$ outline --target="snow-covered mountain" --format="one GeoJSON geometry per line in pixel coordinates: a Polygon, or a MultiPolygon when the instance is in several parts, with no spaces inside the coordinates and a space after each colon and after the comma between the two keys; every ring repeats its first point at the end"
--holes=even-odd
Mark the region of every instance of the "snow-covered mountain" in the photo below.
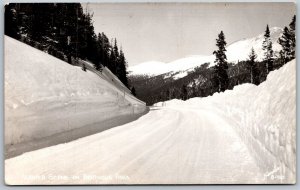
{"type": "MultiPolygon", "coordinates": [[[[226,56],[227,55],[228,62],[235,62],[245,60],[247,60],[251,49],[253,47],[257,55],[257,60],[262,61],[263,57],[264,57],[264,53],[262,49],[262,44],[264,40],[264,33],[261,34],[255,37],[246,39],[240,40],[229,45],[228,44],[226,56]]],[[[273,51],[276,53],[280,51],[281,50],[281,46],[278,42],[278,38],[282,35],[283,29],[278,27],[272,27],[274,28],[270,28],[271,39],[273,44],[273,51]]]]}
{"type": "MultiPolygon", "coordinates": [[[[168,73],[168,75],[173,77],[174,79],[179,78],[186,75],[188,71],[192,69],[205,63],[210,63],[210,67],[214,65],[215,55],[195,55],[180,59],[167,63],[154,61],[146,62],[130,67],[129,68],[130,75],[149,75],[156,76],[162,74],[168,73]],[[176,73],[181,73],[178,77],[176,73]]],[[[227,46],[227,50],[226,54],[229,62],[235,63],[239,61],[247,60],[249,54],[252,47],[253,47],[258,56],[257,60],[261,61],[263,58],[262,44],[264,39],[264,32],[256,37],[244,39],[234,42],[227,46]]],[[[273,48],[274,52],[278,52],[282,47],[277,42],[284,29],[278,27],[270,28],[271,38],[273,44],[273,48]]]]}
{"type": "Polygon", "coordinates": [[[176,73],[176,72],[185,71],[189,69],[191,69],[200,65],[204,63],[213,62],[214,60],[214,56],[212,55],[208,56],[202,55],[193,55],[195,56],[191,56],[176,60],[172,62],[168,63],[154,61],[146,62],[139,64],[135,66],[129,67],[129,71],[131,75],[143,75],[143,74],[156,76],[162,74],[171,72],[176,73]]]}

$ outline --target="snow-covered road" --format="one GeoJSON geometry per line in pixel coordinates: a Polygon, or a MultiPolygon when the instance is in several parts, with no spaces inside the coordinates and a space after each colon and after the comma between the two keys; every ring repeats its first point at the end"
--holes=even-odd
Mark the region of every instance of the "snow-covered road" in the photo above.
{"type": "Polygon", "coordinates": [[[27,153],[5,161],[6,184],[82,184],[91,183],[95,184],[102,183],[141,184],[198,183],[236,183],[263,182],[264,177],[244,144],[227,121],[207,108],[203,109],[175,107],[158,107],[152,109],[148,114],[131,123],[71,142],[27,153]]]}

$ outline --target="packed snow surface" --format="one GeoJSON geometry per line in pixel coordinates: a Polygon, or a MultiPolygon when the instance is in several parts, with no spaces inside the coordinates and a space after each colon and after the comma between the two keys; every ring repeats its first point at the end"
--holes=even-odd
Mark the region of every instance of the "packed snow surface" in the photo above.
{"type": "Polygon", "coordinates": [[[217,93],[210,97],[202,98],[194,98],[187,101],[173,100],[156,104],[149,113],[135,121],[106,131],[70,142],[26,153],[14,158],[5,160],[5,180],[7,184],[134,184],[195,184],[220,183],[224,184],[239,183],[295,183],[296,169],[295,151],[296,117],[295,61],[291,61],[277,71],[273,71],[268,77],[267,81],[258,86],[247,84],[241,85],[224,93],[217,93]]]}
{"type": "Polygon", "coordinates": [[[146,108],[144,103],[129,94],[129,90],[120,84],[121,83],[108,69],[104,68],[103,74],[96,73],[89,71],[85,72],[79,67],[70,65],[54,57],[9,37],[5,36],[5,137],[5,145],[11,145],[31,141],[88,125],[95,124],[114,117],[127,114],[135,114],[143,112],[146,108]]]}
{"type": "MultiPolygon", "coordinates": [[[[148,62],[141,63],[137,65],[129,67],[130,75],[146,75],[155,76],[171,72],[188,71],[186,70],[192,69],[205,63],[210,63],[210,67],[214,65],[215,55],[195,55],[187,57],[168,63],[152,61],[148,62]]],[[[256,37],[244,39],[237,41],[227,46],[227,51],[226,53],[228,62],[236,63],[239,61],[244,61],[248,59],[252,46],[257,54],[257,60],[262,61],[263,57],[264,57],[264,53],[262,49],[262,45],[264,40],[264,32],[256,37]]],[[[278,42],[278,39],[281,35],[284,29],[277,27],[270,28],[271,40],[273,44],[273,51],[277,54],[281,50],[281,46],[278,42]]],[[[175,80],[184,77],[184,75],[180,76],[174,77],[175,80]]]]}

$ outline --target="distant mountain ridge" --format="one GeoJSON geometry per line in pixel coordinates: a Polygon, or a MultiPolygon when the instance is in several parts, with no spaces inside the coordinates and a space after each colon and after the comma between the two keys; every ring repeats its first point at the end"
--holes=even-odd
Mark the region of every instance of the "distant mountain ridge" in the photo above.
{"type": "MultiPolygon", "coordinates": [[[[187,72],[194,69],[195,67],[203,65],[205,63],[210,63],[210,67],[214,65],[215,55],[193,55],[195,56],[190,56],[183,58],[167,63],[157,61],[153,61],[145,62],[128,68],[130,75],[146,75],[155,76],[163,74],[169,73],[170,76],[176,73],[181,73],[181,76],[185,76],[182,73],[187,72]]],[[[264,32],[255,37],[249,38],[245,38],[241,40],[234,42],[227,46],[227,51],[226,53],[228,62],[237,63],[238,61],[242,61],[247,60],[251,49],[253,47],[258,57],[257,58],[258,61],[262,61],[264,54],[262,49],[262,45],[264,38],[264,32]]],[[[273,45],[273,50],[275,54],[281,50],[281,46],[278,43],[278,38],[282,35],[283,29],[279,27],[270,27],[271,38],[273,45]]]]}

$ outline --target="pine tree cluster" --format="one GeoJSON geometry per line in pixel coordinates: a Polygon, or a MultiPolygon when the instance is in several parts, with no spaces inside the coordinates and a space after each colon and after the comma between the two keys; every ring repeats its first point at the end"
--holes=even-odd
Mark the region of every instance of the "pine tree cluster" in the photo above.
{"type": "Polygon", "coordinates": [[[283,33],[283,34],[279,39],[278,41],[281,46],[282,46],[282,50],[280,52],[280,58],[282,61],[283,62],[287,62],[295,58],[296,40],[296,16],[294,16],[291,23],[290,22],[289,27],[285,27],[283,33]]]}

